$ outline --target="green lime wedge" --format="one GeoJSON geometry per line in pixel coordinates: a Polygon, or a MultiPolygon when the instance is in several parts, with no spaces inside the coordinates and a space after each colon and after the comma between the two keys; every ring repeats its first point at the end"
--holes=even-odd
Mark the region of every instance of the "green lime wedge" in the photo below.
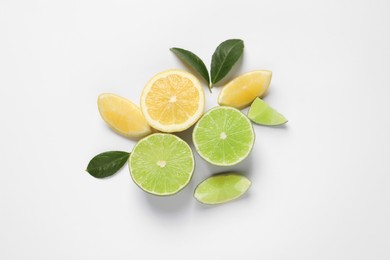
{"type": "Polygon", "coordinates": [[[164,196],[172,195],[183,189],[191,180],[194,169],[194,158],[191,149],[187,143],[175,135],[169,134],[156,133],[148,136],[139,141],[134,147],[129,159],[129,168],[132,179],[142,190],[155,195],[164,196]]]}
{"type": "Polygon", "coordinates": [[[196,125],[193,131],[193,140],[196,150],[203,159],[214,165],[223,166],[229,166],[237,164],[247,157],[252,149],[255,138],[253,127],[249,119],[242,113],[238,110],[232,107],[220,106],[221,107],[216,107],[206,112],[196,125]]]}
{"type": "Polygon", "coordinates": [[[198,185],[194,193],[194,197],[200,202],[207,204],[219,204],[227,202],[238,198],[244,194],[249,188],[251,184],[250,180],[243,176],[233,173],[225,173],[210,177],[205,180],[198,185]]]}
{"type": "Polygon", "coordinates": [[[288,120],[281,114],[274,109],[265,102],[259,98],[256,98],[253,102],[250,108],[248,113],[248,117],[254,122],[261,125],[274,126],[281,125],[287,123],[288,120]]]}

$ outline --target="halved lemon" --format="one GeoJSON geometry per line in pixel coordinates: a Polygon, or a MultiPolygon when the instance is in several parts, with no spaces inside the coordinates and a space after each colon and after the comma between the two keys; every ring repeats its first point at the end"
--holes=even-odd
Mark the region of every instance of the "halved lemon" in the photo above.
{"type": "Polygon", "coordinates": [[[270,84],[272,76],[272,72],[267,70],[257,70],[241,75],[234,79],[224,86],[218,97],[218,104],[226,106],[231,106],[236,108],[241,109],[251,104],[256,97],[262,97],[267,90],[270,84]]]}
{"type": "Polygon", "coordinates": [[[182,70],[173,69],[159,73],[150,79],[144,88],[141,97],[141,109],[148,123],[154,128],[163,132],[179,132],[187,129],[193,125],[200,118],[204,111],[205,103],[205,97],[203,88],[197,78],[192,74],[182,70]]]}
{"type": "Polygon", "coordinates": [[[98,106],[99,112],[103,120],[116,132],[120,134],[128,137],[135,138],[143,137],[151,133],[151,129],[138,106],[137,106],[129,100],[118,95],[107,93],[105,93],[98,96],[98,106]]]}

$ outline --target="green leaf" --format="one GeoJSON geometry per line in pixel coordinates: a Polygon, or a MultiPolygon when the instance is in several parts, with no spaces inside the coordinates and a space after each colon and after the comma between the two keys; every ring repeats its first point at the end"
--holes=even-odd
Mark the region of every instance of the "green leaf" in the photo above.
{"type": "Polygon", "coordinates": [[[105,152],[97,155],[90,161],[87,167],[87,172],[94,177],[99,178],[104,178],[112,175],[118,171],[127,161],[129,157],[130,153],[121,151],[108,151],[110,152],[105,152]]]}
{"type": "Polygon", "coordinates": [[[191,68],[198,72],[206,81],[209,87],[210,83],[209,73],[203,61],[196,55],[190,51],[184,49],[178,48],[171,48],[170,50],[181,60],[191,68]]]}
{"type": "Polygon", "coordinates": [[[216,84],[226,76],[232,68],[235,63],[236,63],[243,53],[244,45],[243,41],[239,39],[231,39],[223,42],[217,47],[212,57],[211,66],[211,79],[212,85],[216,84]]]}

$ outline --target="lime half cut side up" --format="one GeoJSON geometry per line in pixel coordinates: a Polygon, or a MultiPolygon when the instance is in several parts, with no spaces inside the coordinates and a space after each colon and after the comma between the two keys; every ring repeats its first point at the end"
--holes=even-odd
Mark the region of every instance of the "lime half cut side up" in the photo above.
{"type": "Polygon", "coordinates": [[[270,106],[264,101],[259,98],[256,98],[253,102],[250,108],[248,113],[248,117],[255,123],[262,125],[271,126],[276,126],[281,125],[287,123],[288,120],[281,114],[273,108],[270,106]]]}
{"type": "Polygon", "coordinates": [[[246,158],[252,150],[255,138],[253,127],[249,119],[237,109],[231,107],[221,106],[220,107],[216,107],[206,112],[196,125],[193,131],[193,140],[196,150],[203,159],[214,165],[221,166],[229,166],[237,164],[246,158]]]}
{"type": "Polygon", "coordinates": [[[184,188],[191,180],[194,169],[194,158],[191,149],[187,143],[175,135],[169,134],[156,133],[146,137],[139,141],[135,146],[129,158],[129,166],[130,174],[133,180],[142,190],[155,195],[166,196],[175,194],[184,188]]]}
{"type": "Polygon", "coordinates": [[[234,200],[242,196],[249,188],[251,184],[250,180],[243,176],[235,173],[222,173],[208,178],[199,184],[195,190],[194,197],[200,202],[206,204],[219,204],[234,200]]]}

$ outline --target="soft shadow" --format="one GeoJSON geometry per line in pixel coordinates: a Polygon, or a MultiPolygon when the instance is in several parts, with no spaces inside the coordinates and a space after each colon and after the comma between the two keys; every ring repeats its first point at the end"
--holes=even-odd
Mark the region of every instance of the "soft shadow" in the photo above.
{"type": "Polygon", "coordinates": [[[186,130],[181,132],[180,132],[174,134],[179,137],[185,141],[191,146],[193,145],[192,138],[192,134],[194,126],[191,126],[190,128],[186,130]]]}
{"type": "MultiPolygon", "coordinates": [[[[144,197],[147,201],[151,209],[156,213],[172,214],[181,211],[186,208],[190,207],[192,205],[191,201],[193,200],[194,180],[195,174],[196,176],[197,167],[195,167],[195,171],[189,184],[182,190],[178,193],[174,195],[170,196],[158,196],[146,193],[144,197]]],[[[182,132],[174,133],[174,134],[185,141],[191,146],[193,145],[192,140],[192,135],[193,127],[192,127],[182,132]]]]}
{"type": "MultiPolygon", "coordinates": [[[[251,152],[248,156],[248,157],[238,164],[233,166],[217,166],[206,163],[209,169],[211,173],[212,172],[211,176],[215,174],[226,172],[236,172],[241,174],[249,178],[252,176],[253,160],[253,153],[251,152]]],[[[256,161],[256,165],[260,162],[256,161]]]]}
{"type": "Polygon", "coordinates": [[[287,123],[288,125],[288,122],[282,125],[270,126],[262,125],[254,123],[253,123],[255,127],[262,127],[267,128],[278,129],[282,131],[285,131],[290,128],[288,127],[287,123]]]}
{"type": "Polygon", "coordinates": [[[189,185],[177,194],[170,196],[158,196],[146,193],[145,192],[144,196],[148,203],[150,207],[155,213],[159,213],[172,214],[182,210],[187,207],[191,206],[192,195],[194,187],[193,187],[192,180],[189,185]]]}
{"type": "Polygon", "coordinates": [[[273,83],[271,83],[269,87],[265,93],[261,96],[261,100],[262,98],[263,100],[269,96],[271,93],[272,95],[272,90],[269,90],[273,88],[271,84],[273,83]]]}
{"type": "Polygon", "coordinates": [[[104,126],[107,130],[108,131],[109,131],[123,139],[129,141],[137,142],[142,138],[137,138],[127,137],[120,134],[115,131],[106,124],[104,124],[104,126]]]}

